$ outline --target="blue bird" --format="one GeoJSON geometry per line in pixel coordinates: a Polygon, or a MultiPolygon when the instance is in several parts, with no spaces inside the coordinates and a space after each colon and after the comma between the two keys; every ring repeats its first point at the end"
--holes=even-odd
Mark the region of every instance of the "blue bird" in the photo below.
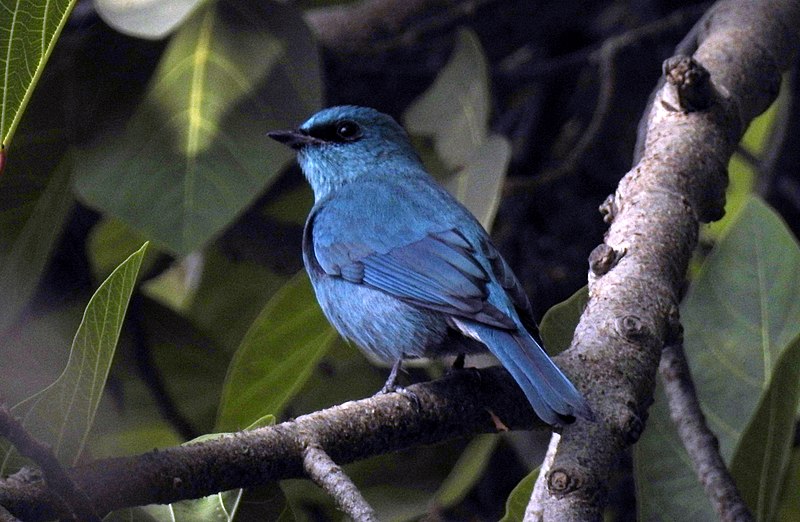
{"type": "Polygon", "coordinates": [[[340,106],[321,110],[296,130],[268,132],[270,137],[297,150],[299,163],[315,194],[315,204],[306,221],[303,243],[303,259],[323,312],[335,328],[364,351],[384,361],[395,363],[385,389],[392,389],[402,359],[468,353],[488,349],[514,377],[540,418],[556,427],[572,421],[575,417],[594,418],[584,398],[533,338],[527,328],[535,328],[530,304],[520,284],[478,221],[427,173],[403,128],[389,116],[367,107],[340,106]]]}

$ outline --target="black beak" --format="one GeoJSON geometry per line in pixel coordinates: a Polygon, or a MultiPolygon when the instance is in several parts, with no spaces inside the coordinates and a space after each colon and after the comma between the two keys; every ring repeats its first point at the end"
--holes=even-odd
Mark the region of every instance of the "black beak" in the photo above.
{"type": "Polygon", "coordinates": [[[267,133],[267,136],[281,143],[290,147],[295,150],[299,150],[306,145],[320,141],[319,140],[299,130],[287,130],[283,131],[272,131],[267,133]]]}

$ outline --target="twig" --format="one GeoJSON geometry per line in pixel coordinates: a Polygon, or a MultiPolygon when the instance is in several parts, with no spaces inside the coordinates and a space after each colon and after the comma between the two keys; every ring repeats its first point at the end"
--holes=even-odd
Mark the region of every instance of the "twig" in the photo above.
{"type": "Polygon", "coordinates": [[[645,40],[659,37],[669,32],[678,30],[697,20],[707,6],[692,6],[678,10],[666,17],[614,36],[607,38],[599,48],[591,51],[581,50],[567,57],[563,57],[551,64],[526,66],[504,71],[504,76],[517,78],[523,81],[536,79],[554,66],[559,68],[567,66],[573,66],[577,63],[596,63],[598,68],[596,76],[600,82],[596,104],[590,120],[577,142],[558,165],[533,176],[510,178],[506,181],[504,188],[505,193],[528,191],[537,186],[555,181],[566,175],[574,173],[589,150],[597,142],[613,109],[612,102],[617,91],[616,61],[622,51],[645,40]]]}
{"type": "Polygon", "coordinates": [[[610,473],[622,453],[637,440],[643,428],[642,416],[652,399],[656,373],[663,346],[679,329],[677,306],[688,263],[697,242],[699,222],[719,219],[723,214],[727,163],[746,126],[776,98],[781,71],[788,68],[800,43],[800,4],[796,1],[732,0],[718,2],[691,33],[698,48],[691,59],[686,56],[667,61],[666,82],[658,89],[643,123],[637,164],[621,181],[617,190],[601,207],[610,225],[603,244],[590,255],[589,301],[575,332],[571,349],[563,353],[559,363],[582,389],[600,421],[595,423],[580,421],[563,429],[561,443],[549,476],[559,476],[559,480],[548,479],[548,496],[544,503],[544,520],[602,520],[610,473]]]}
{"type": "Polygon", "coordinates": [[[680,437],[689,455],[696,473],[720,520],[724,522],[737,521],[749,521],[754,519],[741,497],[731,476],[718,450],[719,446],[716,437],[706,424],[704,415],[700,406],[682,344],[677,343],[666,346],[662,354],[659,371],[669,403],[670,415],[677,428],[680,437]]]}
{"type": "Polygon", "coordinates": [[[373,522],[378,520],[374,511],[361,494],[353,482],[344,472],[316,442],[308,442],[303,453],[303,463],[304,469],[311,479],[324,490],[333,497],[340,509],[350,517],[357,522],[373,522]]]}
{"type": "Polygon", "coordinates": [[[100,518],[95,512],[91,503],[86,495],[73,481],[63,468],[50,448],[36,440],[13,415],[5,404],[0,404],[0,435],[11,442],[20,454],[30,459],[38,465],[42,471],[46,485],[58,498],[62,504],[62,509],[66,509],[70,517],[77,520],[92,522],[93,521],[100,522],[100,518]]]}
{"type": "MultiPolygon", "coordinates": [[[[220,491],[260,485],[287,478],[302,478],[306,476],[303,466],[304,441],[313,438],[335,462],[342,464],[423,444],[430,444],[465,435],[496,432],[500,429],[530,429],[547,427],[533,413],[528,402],[510,375],[500,367],[452,373],[439,380],[407,387],[420,400],[415,404],[402,394],[382,394],[312,413],[278,425],[240,433],[209,441],[157,451],[137,456],[100,460],[69,470],[73,480],[86,491],[99,513],[124,507],[202,497],[220,491]]],[[[8,481],[0,481],[0,504],[28,522],[50,520],[63,514],[51,500],[41,481],[8,481]]]]}

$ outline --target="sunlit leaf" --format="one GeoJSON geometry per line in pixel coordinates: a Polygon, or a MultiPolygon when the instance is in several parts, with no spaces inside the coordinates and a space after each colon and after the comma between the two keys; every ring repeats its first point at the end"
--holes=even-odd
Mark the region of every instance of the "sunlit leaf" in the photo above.
{"type": "Polygon", "coordinates": [[[88,204],[119,218],[173,252],[184,255],[203,246],[243,211],[246,206],[275,179],[283,166],[294,157],[291,151],[266,137],[266,130],[292,127],[319,108],[321,87],[316,45],[297,7],[278,3],[234,0],[204,4],[177,30],[164,53],[143,100],[123,131],[113,132],[86,146],[78,157],[76,190],[88,204]]]}
{"type": "MultiPolygon", "coordinates": [[[[0,81],[0,142],[8,148],[21,117],[51,53],[63,26],[77,0],[54,0],[40,1],[0,0],[0,81]]],[[[13,150],[9,149],[9,155],[13,154],[13,150]]]]}
{"type": "Polygon", "coordinates": [[[494,434],[476,436],[465,449],[459,457],[448,476],[440,487],[435,496],[434,501],[437,507],[442,508],[451,507],[462,501],[479,480],[487,467],[491,456],[500,440],[498,436],[494,434]]]}
{"type": "Polygon", "coordinates": [[[287,403],[309,378],[313,369],[338,336],[325,317],[316,302],[313,290],[306,274],[303,270],[273,296],[256,319],[244,338],[230,365],[223,390],[216,431],[232,431],[248,425],[255,419],[267,414],[280,414],[287,403]]]}
{"type": "Polygon", "coordinates": [[[523,520],[527,506],[530,501],[534,486],[539,473],[539,468],[537,468],[520,481],[517,486],[513,489],[506,502],[506,508],[504,516],[500,522],[519,522],[523,520]]]}
{"type": "Polygon", "coordinates": [[[568,348],[571,344],[575,329],[588,301],[588,287],[584,286],[566,300],[551,307],[544,315],[539,326],[540,333],[544,346],[549,354],[554,355],[568,348]]]}
{"type": "Polygon", "coordinates": [[[94,6],[100,16],[108,25],[125,34],[142,38],[158,39],[166,36],[185,20],[192,10],[205,0],[94,0],[94,6]]]}
{"type": "MultiPolygon", "coordinates": [[[[116,269],[98,289],[87,305],[83,318],[75,336],[67,365],[60,377],[47,388],[13,407],[12,412],[22,420],[26,429],[40,440],[50,445],[54,453],[62,463],[73,465],[77,462],[92,426],[98,404],[102,395],[127,307],[147,245],[145,244],[116,269]]],[[[3,447],[0,457],[0,474],[5,474],[19,464],[16,452],[3,447]]]]}
{"type": "MultiPolygon", "coordinates": [[[[780,483],[786,460],[785,447],[786,402],[796,401],[796,382],[786,390],[771,391],[771,385],[798,379],[791,363],[783,364],[783,357],[795,357],[787,350],[800,332],[800,302],[796,298],[800,290],[800,248],[782,220],[760,200],[750,199],[706,261],[684,300],[681,313],[685,331],[685,346],[699,397],[709,425],[718,437],[723,458],[730,462],[738,445],[748,440],[748,450],[764,457],[757,469],[742,475],[740,487],[745,492],[757,487],[752,473],[775,473],[773,487],[780,483]],[[786,394],[786,401],[770,397],[771,393],[786,394]],[[763,419],[755,431],[749,428],[756,419],[763,419]],[[752,444],[767,446],[759,451],[752,444]]],[[[701,489],[670,420],[663,394],[659,391],[649,413],[647,430],[635,449],[636,473],[640,519],[647,520],[653,518],[703,520],[713,518],[713,512],[701,489]]],[[[766,505],[774,506],[774,499],[764,500],[766,505]]]]}

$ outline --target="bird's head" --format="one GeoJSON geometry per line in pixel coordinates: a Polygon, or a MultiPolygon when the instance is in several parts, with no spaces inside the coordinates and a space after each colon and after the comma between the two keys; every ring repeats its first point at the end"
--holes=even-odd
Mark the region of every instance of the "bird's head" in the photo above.
{"type": "Polygon", "coordinates": [[[388,176],[421,171],[421,163],[405,131],[393,118],[374,109],[355,106],[338,106],[325,109],[317,113],[295,130],[269,132],[268,136],[298,151],[298,161],[315,194],[316,200],[320,200],[335,189],[354,180],[367,176],[388,176]]]}

